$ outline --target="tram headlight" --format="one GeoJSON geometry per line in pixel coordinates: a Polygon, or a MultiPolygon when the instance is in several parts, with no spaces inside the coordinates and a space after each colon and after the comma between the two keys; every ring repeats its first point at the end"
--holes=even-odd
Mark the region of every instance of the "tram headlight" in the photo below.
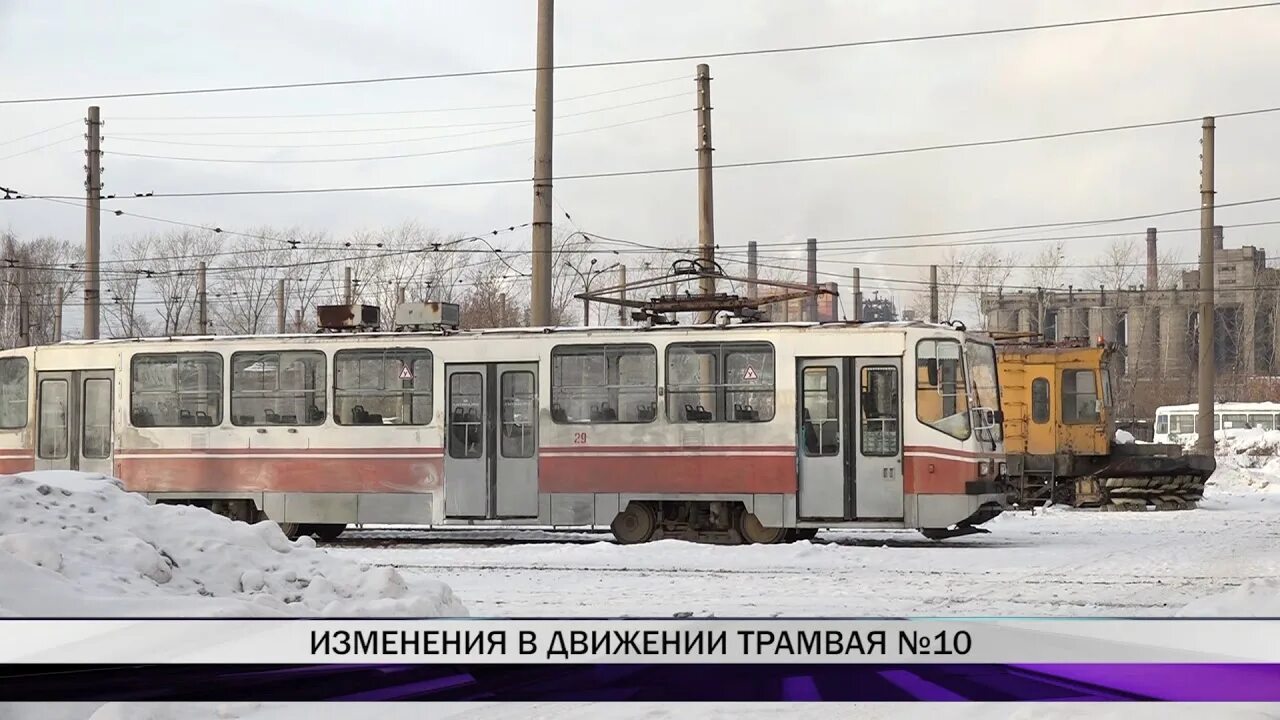
{"type": "Polygon", "coordinates": [[[986,477],[989,475],[991,468],[991,461],[983,459],[979,461],[978,465],[979,477],[986,477]]]}

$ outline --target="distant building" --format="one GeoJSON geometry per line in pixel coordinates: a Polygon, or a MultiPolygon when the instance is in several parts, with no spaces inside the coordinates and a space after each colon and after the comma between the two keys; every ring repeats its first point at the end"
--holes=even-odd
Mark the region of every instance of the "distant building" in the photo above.
{"type": "MultiPolygon", "coordinates": [[[[833,322],[853,319],[844,315],[841,310],[852,302],[848,297],[842,305],[837,283],[826,283],[822,286],[832,293],[818,296],[818,321],[823,322],[833,322]]],[[[800,298],[782,303],[769,304],[762,308],[767,314],[768,319],[773,322],[801,322],[807,320],[808,298],[800,298]]],[[[864,292],[862,320],[866,322],[896,321],[898,317],[896,308],[891,299],[881,297],[875,292],[869,299],[864,292]]],[[[846,312],[852,312],[852,308],[848,306],[846,312]]]]}
{"type": "MultiPolygon", "coordinates": [[[[1134,413],[1144,416],[1160,404],[1193,401],[1199,346],[1198,270],[1183,271],[1178,287],[1159,288],[1155,229],[1147,230],[1146,284],[1119,290],[1049,290],[983,295],[982,302],[988,330],[1039,334],[1050,340],[1073,338],[1101,339],[1120,348],[1123,360],[1117,371],[1128,375],[1129,402],[1134,413]]],[[[1215,393],[1223,400],[1263,399],[1240,396],[1256,392],[1257,381],[1280,373],[1280,336],[1277,320],[1280,280],[1280,269],[1266,267],[1265,251],[1254,247],[1224,248],[1222,227],[1214,229],[1215,303],[1215,365],[1220,377],[1215,393]]]]}

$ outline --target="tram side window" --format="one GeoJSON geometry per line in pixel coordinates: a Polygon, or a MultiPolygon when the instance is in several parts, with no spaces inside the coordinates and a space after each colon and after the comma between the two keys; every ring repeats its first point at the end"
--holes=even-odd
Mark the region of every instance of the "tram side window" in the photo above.
{"type": "Polygon", "coordinates": [[[898,370],[894,367],[863,367],[861,374],[861,451],[864,456],[892,457],[898,454],[899,440],[899,393],[898,370]]]}
{"type": "Polygon", "coordinates": [[[615,424],[652,422],[657,416],[657,359],[655,347],[647,345],[583,345],[579,346],[557,346],[552,350],[551,413],[553,421],[559,424],[615,424]]]}
{"type": "Polygon", "coordinates": [[[24,357],[0,358],[0,429],[19,429],[27,426],[29,367],[28,362],[24,357]]]}
{"type": "Polygon", "coordinates": [[[953,340],[926,339],[918,342],[916,349],[916,402],[917,418],[921,422],[958,439],[967,439],[971,433],[970,415],[968,407],[967,384],[960,343],[953,340]]]}
{"type": "Polygon", "coordinates": [[[1275,416],[1271,414],[1250,414],[1248,417],[1248,424],[1252,427],[1267,430],[1271,430],[1275,429],[1275,416]]]}
{"type": "Polygon", "coordinates": [[[315,351],[288,351],[284,352],[240,352],[232,355],[231,402],[232,423],[238,426],[256,426],[271,425],[302,426],[323,424],[326,413],[326,366],[324,353],[315,351]]]}
{"type": "Polygon", "coordinates": [[[746,343],[700,344],[676,344],[669,346],[667,355],[666,404],[668,421],[675,423],[740,422],[767,422],[773,419],[775,412],[775,380],[773,347],[766,343],[746,343]]]}
{"type": "Polygon", "coordinates": [[[1170,432],[1180,434],[1191,434],[1196,432],[1195,425],[1196,415],[1192,414],[1173,414],[1169,416],[1170,418],[1170,432]]]}
{"type": "Polygon", "coordinates": [[[1062,386],[1062,408],[1063,422],[1071,424],[1096,423],[1100,418],[1098,397],[1094,370],[1064,370],[1062,386]]]}
{"type": "Polygon", "coordinates": [[[1044,378],[1036,378],[1032,382],[1031,391],[1032,407],[1032,421],[1039,424],[1048,423],[1050,416],[1050,400],[1049,381],[1044,378]]]}
{"type": "Polygon", "coordinates": [[[1244,414],[1226,414],[1222,416],[1223,422],[1223,426],[1228,429],[1241,429],[1249,427],[1247,416],[1244,414]]]}
{"type": "Polygon", "coordinates": [[[425,349],[388,348],[371,350],[344,350],[336,353],[334,359],[334,420],[341,425],[428,425],[432,418],[432,354],[425,349]]]}
{"type": "Polygon", "coordinates": [[[1163,414],[1157,416],[1156,426],[1154,432],[1161,435],[1169,433],[1169,416],[1163,414]]]}
{"type": "Polygon", "coordinates": [[[193,426],[212,427],[222,423],[223,358],[215,353],[136,354],[132,361],[130,393],[131,401],[131,422],[134,427],[175,427],[193,426]]]}

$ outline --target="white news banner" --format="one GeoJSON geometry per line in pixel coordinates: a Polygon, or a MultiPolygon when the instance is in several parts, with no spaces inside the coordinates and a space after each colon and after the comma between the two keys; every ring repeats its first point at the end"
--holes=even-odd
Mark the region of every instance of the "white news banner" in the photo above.
{"type": "Polygon", "coordinates": [[[757,663],[782,662],[849,663],[1280,663],[1280,620],[1122,620],[1118,619],[900,620],[332,620],[127,620],[50,620],[4,619],[0,621],[0,663],[156,664],[175,663],[242,664],[384,663],[757,663]]]}

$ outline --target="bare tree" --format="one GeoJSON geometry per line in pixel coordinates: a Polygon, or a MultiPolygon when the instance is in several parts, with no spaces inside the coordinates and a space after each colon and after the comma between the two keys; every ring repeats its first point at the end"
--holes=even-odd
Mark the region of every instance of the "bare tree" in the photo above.
{"type": "Polygon", "coordinates": [[[1060,287],[1065,279],[1066,261],[1064,243],[1060,241],[1043,246],[1032,259],[1032,266],[1029,270],[1028,277],[1030,284],[1035,287],[1050,290],[1060,287]]]}
{"type": "Polygon", "coordinates": [[[76,264],[83,258],[83,249],[65,241],[50,237],[38,237],[23,241],[9,232],[0,237],[0,347],[9,347],[18,344],[22,334],[19,327],[20,304],[25,301],[27,316],[26,340],[30,344],[43,344],[53,341],[52,333],[57,306],[57,293],[62,290],[66,304],[74,302],[75,292],[80,286],[82,271],[76,264]]]}
{"type": "Polygon", "coordinates": [[[1158,255],[1157,275],[1160,288],[1165,289],[1175,289],[1181,287],[1183,273],[1185,268],[1182,264],[1182,255],[1177,249],[1167,248],[1160,251],[1158,255]]]}
{"type": "Polygon", "coordinates": [[[274,311],[276,284],[283,267],[296,260],[288,245],[270,228],[257,228],[251,234],[255,236],[238,246],[238,252],[228,257],[210,272],[209,290],[211,310],[219,329],[231,334],[251,335],[276,329],[270,319],[275,317],[274,311]]]}
{"type": "MultiPolygon", "coordinates": [[[[959,305],[959,300],[964,293],[973,291],[966,282],[970,274],[969,261],[964,252],[952,247],[943,252],[937,264],[938,270],[938,312],[940,321],[954,319],[959,305]]],[[[928,318],[930,313],[930,269],[922,269],[920,283],[922,288],[912,296],[911,307],[917,317],[928,318]]]]}
{"type": "Polygon", "coordinates": [[[1139,246],[1134,240],[1118,238],[1112,241],[1103,252],[1098,267],[1090,269],[1087,280],[1081,284],[1091,287],[1103,286],[1110,290],[1119,291],[1134,283],[1139,265],[1139,246]]]}
{"type": "Polygon", "coordinates": [[[988,304],[993,296],[1001,292],[1012,276],[1017,259],[1016,253],[1004,252],[994,247],[988,246],[981,248],[974,248],[965,259],[965,264],[969,269],[967,281],[973,294],[971,296],[977,317],[978,327],[987,329],[988,304]]]}
{"type": "Polygon", "coordinates": [[[104,296],[102,300],[103,327],[111,337],[143,337],[153,335],[154,329],[145,312],[145,303],[142,298],[142,279],[148,269],[154,255],[153,248],[154,237],[140,236],[119,242],[115,249],[111,271],[103,273],[104,296]]]}
{"type": "Polygon", "coordinates": [[[507,269],[493,257],[485,266],[474,268],[468,273],[469,286],[460,298],[461,312],[464,326],[470,328],[490,328],[519,326],[528,310],[527,303],[521,303],[510,278],[503,273],[507,269]]]}
{"type": "Polygon", "coordinates": [[[162,333],[169,336],[194,333],[196,329],[198,301],[194,279],[194,269],[199,261],[211,262],[220,247],[219,236],[212,231],[200,229],[176,229],[163,234],[153,236],[148,243],[149,250],[155,255],[145,260],[152,285],[159,296],[157,313],[163,325],[162,333]]]}

